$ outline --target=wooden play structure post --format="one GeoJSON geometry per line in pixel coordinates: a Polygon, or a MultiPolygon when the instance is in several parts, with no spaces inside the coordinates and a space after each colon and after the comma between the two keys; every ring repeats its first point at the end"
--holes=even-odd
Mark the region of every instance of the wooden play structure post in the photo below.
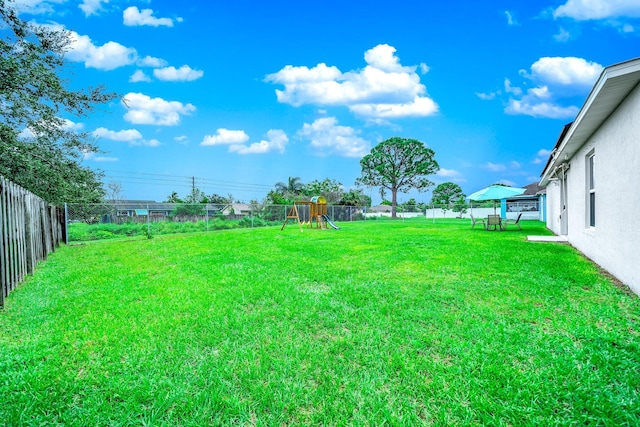
{"type": "Polygon", "coordinates": [[[322,229],[326,229],[326,223],[324,217],[327,213],[327,204],[326,199],[322,196],[313,196],[310,201],[302,201],[294,202],[293,206],[290,210],[281,228],[281,232],[287,224],[289,219],[296,219],[302,233],[302,224],[300,220],[299,213],[296,204],[300,204],[309,205],[309,220],[308,227],[313,228],[313,221],[316,220],[316,227],[322,229]]]}
{"type": "Polygon", "coordinates": [[[303,231],[302,228],[302,224],[300,220],[298,210],[296,204],[296,202],[294,202],[292,207],[289,211],[287,215],[281,228],[281,232],[287,224],[289,219],[296,219],[299,226],[301,232],[303,231]]]}
{"type": "Polygon", "coordinates": [[[309,226],[313,228],[313,222],[315,218],[316,223],[316,227],[322,229],[326,229],[326,225],[324,220],[324,216],[327,212],[327,204],[326,199],[322,196],[313,196],[310,201],[310,220],[309,226]]]}

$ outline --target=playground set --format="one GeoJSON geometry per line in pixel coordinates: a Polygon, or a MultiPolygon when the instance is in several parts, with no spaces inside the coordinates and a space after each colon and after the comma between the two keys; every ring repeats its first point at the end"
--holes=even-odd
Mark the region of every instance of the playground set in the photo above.
{"type": "Polygon", "coordinates": [[[302,201],[294,202],[292,207],[289,211],[281,228],[281,232],[284,229],[290,219],[295,219],[297,222],[301,232],[303,231],[302,226],[306,224],[308,228],[313,228],[314,220],[316,228],[323,229],[327,229],[327,224],[335,229],[339,229],[339,227],[333,223],[327,214],[327,204],[326,199],[322,196],[314,196],[308,201],[302,201]],[[300,214],[297,205],[306,205],[310,207],[308,208],[309,215],[306,221],[300,221],[300,214]]]}

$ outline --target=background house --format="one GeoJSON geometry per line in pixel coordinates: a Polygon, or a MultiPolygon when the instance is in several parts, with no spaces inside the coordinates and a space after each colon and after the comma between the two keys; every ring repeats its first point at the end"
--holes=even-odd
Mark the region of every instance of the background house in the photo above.
{"type": "Polygon", "coordinates": [[[640,294],[640,224],[638,217],[640,205],[640,58],[605,68],[573,123],[564,127],[541,177],[540,185],[546,188],[547,227],[558,235],[566,236],[569,243],[607,270],[635,291],[640,294]]]}
{"type": "Polygon", "coordinates": [[[252,215],[252,209],[250,205],[241,203],[233,203],[223,207],[222,214],[230,219],[240,219],[243,217],[252,215]]]}
{"type": "Polygon", "coordinates": [[[376,205],[378,206],[373,206],[369,208],[365,215],[367,217],[379,217],[386,216],[390,217],[392,212],[392,207],[389,205],[376,205]]]}
{"type": "Polygon", "coordinates": [[[536,182],[523,187],[527,190],[522,195],[514,196],[501,201],[501,217],[506,218],[515,219],[522,212],[522,220],[535,220],[546,221],[546,210],[544,209],[545,201],[545,189],[536,182]]]}

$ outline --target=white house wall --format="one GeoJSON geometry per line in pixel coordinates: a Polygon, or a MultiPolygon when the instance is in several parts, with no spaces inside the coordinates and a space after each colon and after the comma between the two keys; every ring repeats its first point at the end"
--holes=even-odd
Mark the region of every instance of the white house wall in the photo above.
{"type": "MultiPolygon", "coordinates": [[[[578,152],[573,156],[568,174],[568,240],[575,247],[640,294],[640,86],[637,86],[623,102],[578,152]],[[587,156],[593,149],[595,154],[595,190],[596,194],[595,227],[589,227],[587,212],[587,156]]],[[[548,225],[555,233],[559,231],[560,224],[557,219],[560,200],[560,186],[552,183],[547,187],[548,197],[548,225]]]]}

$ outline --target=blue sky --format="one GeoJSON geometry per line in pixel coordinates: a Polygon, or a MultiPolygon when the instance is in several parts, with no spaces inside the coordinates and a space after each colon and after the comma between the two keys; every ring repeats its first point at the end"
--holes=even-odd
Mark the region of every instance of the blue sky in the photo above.
{"type": "MultiPolygon", "coordinates": [[[[457,182],[467,195],[495,182],[523,186],[536,181],[564,124],[572,121],[604,67],[640,56],[640,0],[452,1],[283,1],[67,0],[19,0],[22,17],[37,23],[62,27],[70,31],[74,41],[67,55],[70,86],[78,88],[102,84],[124,96],[126,103],[114,102],[85,118],[69,117],[69,125],[92,133],[104,153],[86,157],[84,165],[105,171],[105,182],[120,182],[125,198],[163,201],[173,190],[185,196],[193,182],[207,194],[232,194],[237,201],[262,200],[275,183],[296,175],[304,182],[333,178],[350,190],[361,173],[359,161],[378,142],[394,136],[418,139],[434,150],[441,171],[431,179],[436,183],[457,182]]],[[[412,197],[428,203],[432,195],[413,191],[399,196],[400,202],[412,197]]],[[[376,204],[380,199],[377,189],[364,189],[376,204]]]]}

